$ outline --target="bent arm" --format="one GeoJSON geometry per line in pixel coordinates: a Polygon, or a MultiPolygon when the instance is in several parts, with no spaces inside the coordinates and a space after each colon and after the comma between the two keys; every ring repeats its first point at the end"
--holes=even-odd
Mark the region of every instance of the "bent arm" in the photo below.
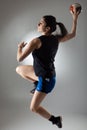
{"type": "Polygon", "coordinates": [[[73,38],[76,36],[77,22],[78,16],[79,14],[80,13],[75,11],[72,15],[73,21],[72,20],[72,25],[70,33],[67,33],[64,37],[59,40],[60,42],[64,42],[73,38]]]}
{"type": "Polygon", "coordinates": [[[22,49],[26,46],[26,43],[23,42],[18,45],[17,56],[17,61],[21,62],[22,61],[33,51],[34,51],[34,50],[39,48],[40,43],[39,39],[33,39],[27,46],[25,50],[22,49]]]}

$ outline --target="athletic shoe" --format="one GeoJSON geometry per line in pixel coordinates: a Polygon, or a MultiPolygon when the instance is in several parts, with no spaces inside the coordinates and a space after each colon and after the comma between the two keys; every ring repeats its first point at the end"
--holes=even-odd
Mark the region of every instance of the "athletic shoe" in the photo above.
{"type": "Polygon", "coordinates": [[[56,117],[57,122],[54,124],[58,126],[58,128],[62,128],[62,117],[58,116],[59,117],[56,117]]]}
{"type": "Polygon", "coordinates": [[[29,92],[32,94],[34,94],[36,87],[38,83],[38,81],[36,81],[32,84],[34,84],[34,88],[29,92]]]}

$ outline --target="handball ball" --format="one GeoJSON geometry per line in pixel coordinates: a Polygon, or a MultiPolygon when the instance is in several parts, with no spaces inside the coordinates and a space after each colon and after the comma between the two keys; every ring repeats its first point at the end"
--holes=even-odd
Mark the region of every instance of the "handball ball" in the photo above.
{"type": "Polygon", "coordinates": [[[75,9],[77,10],[75,11],[81,13],[82,8],[80,4],[79,3],[75,3],[71,5],[70,8],[70,12],[73,13],[74,13],[75,9]]]}

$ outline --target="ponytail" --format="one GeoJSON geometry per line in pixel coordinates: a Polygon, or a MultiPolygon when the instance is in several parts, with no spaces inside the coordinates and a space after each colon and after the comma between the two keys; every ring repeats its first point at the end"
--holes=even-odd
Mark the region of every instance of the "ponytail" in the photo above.
{"type": "Polygon", "coordinates": [[[61,33],[59,36],[61,38],[63,38],[68,32],[66,28],[63,23],[59,22],[57,22],[55,23],[59,26],[61,33]]]}
{"type": "Polygon", "coordinates": [[[43,17],[46,23],[46,27],[49,26],[50,27],[50,31],[51,33],[55,31],[56,29],[56,25],[58,25],[60,29],[61,34],[57,36],[60,36],[58,37],[62,38],[68,33],[67,30],[63,24],[64,23],[58,22],[56,22],[56,18],[54,16],[50,15],[47,15],[43,16],[43,17]]]}

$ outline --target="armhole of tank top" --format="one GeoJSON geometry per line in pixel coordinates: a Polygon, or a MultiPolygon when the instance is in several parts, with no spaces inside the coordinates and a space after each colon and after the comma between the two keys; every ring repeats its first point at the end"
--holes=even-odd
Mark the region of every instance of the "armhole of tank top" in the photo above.
{"type": "Polygon", "coordinates": [[[37,50],[41,48],[42,44],[40,37],[38,37],[38,38],[40,42],[40,44],[37,50]]]}

